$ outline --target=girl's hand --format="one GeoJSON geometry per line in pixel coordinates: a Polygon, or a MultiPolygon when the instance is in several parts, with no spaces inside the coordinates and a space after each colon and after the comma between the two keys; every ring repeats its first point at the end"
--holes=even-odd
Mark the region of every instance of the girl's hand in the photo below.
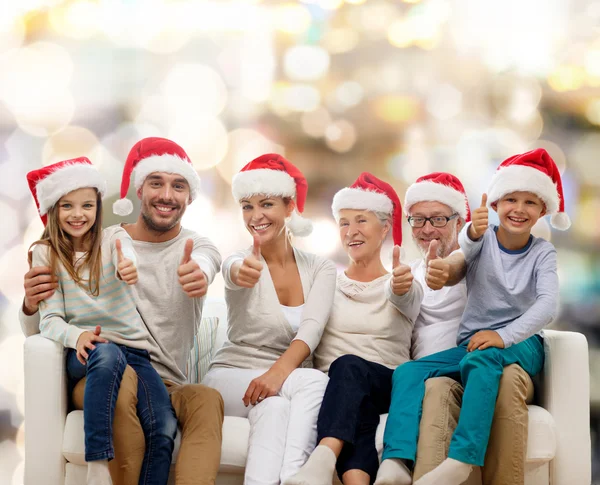
{"type": "Polygon", "coordinates": [[[261,402],[268,397],[276,396],[280,390],[287,377],[286,373],[281,369],[273,365],[267,372],[252,380],[247,389],[243,399],[244,404],[246,407],[251,404],[254,405],[261,402]]]}
{"type": "Polygon", "coordinates": [[[122,251],[121,242],[118,238],[116,241],[116,246],[118,261],[117,271],[119,276],[123,281],[129,285],[135,284],[138,280],[137,269],[133,262],[129,259],[124,256],[122,251]]]}
{"type": "Polygon", "coordinates": [[[504,342],[500,335],[496,331],[490,330],[483,330],[485,331],[480,331],[473,335],[466,349],[470,352],[478,349],[483,350],[489,347],[503,348],[505,347],[504,342]]]}
{"type": "Polygon", "coordinates": [[[86,362],[89,356],[87,350],[92,350],[96,348],[93,342],[102,343],[107,343],[109,341],[99,336],[100,332],[100,328],[98,325],[95,332],[86,331],[81,334],[78,339],[76,344],[77,358],[82,365],[86,365],[86,362]]]}

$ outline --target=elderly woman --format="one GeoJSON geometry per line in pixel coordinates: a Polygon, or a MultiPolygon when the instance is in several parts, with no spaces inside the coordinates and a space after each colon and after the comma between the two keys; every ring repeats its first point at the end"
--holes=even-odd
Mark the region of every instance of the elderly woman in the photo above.
{"type": "Polygon", "coordinates": [[[423,289],[413,278],[409,267],[400,263],[399,253],[402,240],[401,223],[401,206],[397,195],[391,186],[368,173],[363,173],[351,187],[343,189],[334,196],[332,210],[339,225],[341,242],[351,262],[345,272],[339,274],[332,312],[320,344],[315,353],[315,363],[318,369],[328,372],[330,378],[318,418],[318,439],[319,443],[306,464],[295,476],[286,481],[284,485],[330,485],[337,464],[338,475],[345,485],[373,483],[379,464],[375,443],[375,437],[380,415],[389,412],[393,369],[410,359],[411,336],[415,320],[419,312],[423,289]],[[393,273],[386,272],[381,260],[381,247],[390,229],[394,235],[393,273]]]}
{"type": "Polygon", "coordinates": [[[254,247],[233,254],[224,263],[225,294],[228,310],[228,341],[216,354],[203,383],[220,391],[224,399],[225,415],[248,417],[251,426],[244,485],[276,485],[295,473],[305,462],[316,443],[316,426],[319,409],[328,380],[327,376],[316,369],[302,368],[319,343],[332,306],[336,272],[333,262],[292,247],[289,234],[304,235],[310,233],[311,225],[295,209],[302,212],[307,191],[306,179],[296,167],[279,155],[269,154],[253,160],[233,179],[232,188],[235,199],[240,203],[245,225],[254,238],[254,247]]]}

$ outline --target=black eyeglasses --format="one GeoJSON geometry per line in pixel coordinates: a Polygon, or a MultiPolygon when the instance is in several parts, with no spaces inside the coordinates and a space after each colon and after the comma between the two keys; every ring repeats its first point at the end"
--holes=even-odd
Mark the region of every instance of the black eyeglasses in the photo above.
{"type": "Polygon", "coordinates": [[[432,226],[436,228],[441,228],[446,226],[449,221],[455,219],[459,215],[456,213],[448,217],[444,216],[423,217],[419,216],[413,217],[408,217],[408,221],[411,227],[417,228],[421,228],[425,226],[426,222],[429,221],[432,226]]]}

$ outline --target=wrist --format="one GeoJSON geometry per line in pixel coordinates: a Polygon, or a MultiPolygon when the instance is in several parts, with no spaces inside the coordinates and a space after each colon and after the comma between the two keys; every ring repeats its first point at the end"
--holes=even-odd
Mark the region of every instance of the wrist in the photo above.
{"type": "Polygon", "coordinates": [[[39,309],[39,305],[37,304],[32,305],[28,304],[26,297],[23,301],[22,309],[24,314],[27,316],[31,316],[37,313],[39,309]]]}

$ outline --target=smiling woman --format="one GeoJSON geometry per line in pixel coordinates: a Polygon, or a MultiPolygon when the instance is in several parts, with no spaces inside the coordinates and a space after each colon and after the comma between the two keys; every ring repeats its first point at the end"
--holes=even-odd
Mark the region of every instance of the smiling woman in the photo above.
{"type": "Polygon", "coordinates": [[[203,383],[218,390],[224,398],[225,415],[248,417],[251,427],[244,483],[254,485],[284,481],[297,471],[306,460],[316,443],[316,420],[328,377],[323,373],[303,365],[318,344],[331,309],[335,284],[335,267],[332,262],[292,247],[290,234],[299,235],[311,233],[312,223],[301,217],[307,192],[307,183],[300,170],[280,155],[266,154],[250,162],[234,177],[232,188],[235,199],[240,203],[245,227],[254,239],[253,247],[235,253],[224,262],[222,270],[226,286],[225,295],[228,311],[228,341],[216,354],[203,383]]]}

